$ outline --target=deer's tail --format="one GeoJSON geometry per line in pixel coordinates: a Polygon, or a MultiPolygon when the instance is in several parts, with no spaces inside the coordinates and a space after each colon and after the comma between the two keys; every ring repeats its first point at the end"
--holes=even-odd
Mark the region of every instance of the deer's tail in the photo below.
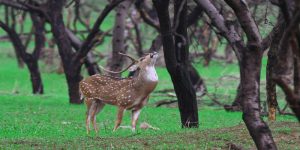
{"type": "Polygon", "coordinates": [[[81,90],[79,88],[80,101],[83,101],[84,100],[84,96],[81,90]]]}

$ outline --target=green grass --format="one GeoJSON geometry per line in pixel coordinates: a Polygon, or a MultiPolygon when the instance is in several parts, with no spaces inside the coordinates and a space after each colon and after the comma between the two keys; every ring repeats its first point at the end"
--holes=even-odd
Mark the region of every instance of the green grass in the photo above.
{"type": "MultiPolygon", "coordinates": [[[[228,144],[232,143],[252,150],[255,146],[251,139],[241,118],[241,112],[225,112],[222,107],[214,104],[209,97],[205,96],[198,100],[199,106],[199,117],[200,123],[198,129],[181,129],[180,118],[178,108],[159,107],[159,108],[154,107],[154,103],[163,99],[172,99],[170,97],[153,93],[148,104],[142,111],[139,121],[138,126],[144,121],[161,130],[153,130],[149,129],[145,130],[138,128],[137,132],[133,133],[130,129],[120,129],[115,132],[112,132],[117,111],[115,107],[107,105],[97,117],[98,126],[100,127],[100,132],[97,136],[93,130],[90,135],[87,135],[85,129],[85,113],[86,109],[84,105],[72,105],[68,103],[67,88],[64,75],[59,75],[51,72],[56,69],[56,66],[50,68],[41,62],[42,77],[45,93],[44,95],[35,95],[31,94],[31,85],[27,68],[19,69],[16,63],[10,42],[5,41],[0,43],[0,117],[1,121],[0,126],[0,149],[229,149],[228,144]]],[[[239,82],[239,71],[236,63],[230,64],[226,64],[220,61],[212,61],[209,67],[202,67],[201,62],[195,65],[200,74],[204,79],[208,89],[208,94],[215,94],[220,102],[224,104],[230,104],[234,99],[236,92],[236,88],[239,82]]],[[[279,149],[299,149],[299,127],[294,116],[278,116],[277,121],[273,123],[269,123],[279,149]]],[[[170,77],[165,68],[157,68],[159,79],[159,83],[155,91],[173,88],[170,77]]],[[[105,31],[112,28],[114,20],[112,16],[114,13],[113,11],[100,27],[105,31]]],[[[108,37],[103,44],[97,47],[97,51],[104,53],[111,49],[110,42],[112,38],[108,37]]],[[[142,26],[141,28],[148,31],[144,38],[144,48],[147,48],[153,37],[152,32],[149,32],[147,26],[142,26]]],[[[261,100],[265,103],[265,67],[262,67],[261,100]]],[[[130,113],[126,112],[124,116],[122,125],[130,125],[130,113]]],[[[279,92],[279,101],[281,107],[285,104],[284,95],[279,92]]],[[[31,22],[27,20],[25,27],[25,32],[29,32],[31,28],[31,22]]],[[[94,22],[98,14],[94,12],[91,22],[94,22]]],[[[33,43],[30,43],[28,51],[32,51],[33,43]]],[[[0,28],[0,36],[5,35],[4,31],[0,28]]],[[[265,58],[262,65],[266,66],[266,60],[265,58]]],[[[78,25],[79,30],[83,28],[82,25],[78,25]]],[[[51,30],[48,25],[47,30],[51,30]]],[[[46,35],[50,38],[51,34],[46,35]]]]}
{"type": "MultiPolygon", "coordinates": [[[[148,105],[142,111],[138,125],[142,122],[146,122],[161,130],[146,130],[138,129],[136,133],[132,133],[130,129],[120,129],[113,133],[112,130],[116,116],[116,108],[112,106],[107,105],[104,109],[97,117],[98,126],[100,127],[100,133],[97,135],[92,131],[91,135],[86,135],[85,126],[85,111],[86,109],[84,105],[69,105],[64,75],[58,75],[54,73],[43,73],[42,75],[45,88],[45,94],[40,96],[31,94],[31,86],[29,80],[29,76],[26,68],[22,69],[18,69],[15,60],[2,55],[0,61],[1,65],[0,70],[0,116],[1,120],[0,127],[0,149],[95,149],[102,148],[106,149],[120,148],[129,149],[133,148],[142,149],[193,149],[198,148],[202,149],[223,148],[227,148],[226,144],[233,142],[246,148],[250,148],[254,146],[249,136],[241,119],[241,113],[238,112],[232,113],[225,112],[221,107],[207,107],[204,102],[208,103],[210,100],[204,98],[200,103],[199,114],[200,124],[199,129],[181,129],[179,113],[177,108],[168,108],[164,107],[158,108],[154,107],[153,103],[162,98],[154,94],[148,105]],[[243,132],[245,137],[240,137],[239,132],[243,132]],[[235,126],[240,128],[234,131],[235,126]]],[[[200,65],[195,65],[202,75],[207,81],[208,89],[214,89],[210,86],[219,81],[217,79],[224,75],[237,75],[238,71],[236,64],[226,65],[226,68],[220,66],[220,62],[213,62],[209,68],[204,68],[200,65]]],[[[173,87],[165,68],[157,68],[160,81],[158,85],[157,90],[173,87]]],[[[275,134],[283,135],[291,135],[288,133],[294,133],[294,126],[290,127],[280,126],[274,130],[275,134]]],[[[287,123],[296,121],[294,117],[288,116],[278,116],[278,123],[287,123]]],[[[126,112],[124,116],[122,125],[130,125],[130,113],[126,112]]],[[[292,147],[298,142],[284,142],[283,144],[292,147]]],[[[226,87],[221,87],[220,93],[224,92],[226,87]]],[[[234,86],[239,82],[235,81],[234,86]]],[[[228,99],[227,102],[233,101],[228,99]]]]}

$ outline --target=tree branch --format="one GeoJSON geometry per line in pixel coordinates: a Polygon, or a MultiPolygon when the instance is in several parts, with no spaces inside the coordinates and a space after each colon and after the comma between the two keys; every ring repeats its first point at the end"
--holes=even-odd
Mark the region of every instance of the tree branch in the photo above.
{"type": "Polygon", "coordinates": [[[260,47],[261,41],[262,40],[260,35],[258,27],[255,21],[251,15],[251,14],[246,1],[242,0],[225,0],[226,3],[232,8],[236,15],[243,29],[246,34],[248,40],[247,44],[251,46],[256,46],[260,47]]]}
{"type": "Polygon", "coordinates": [[[213,3],[212,3],[208,0],[194,0],[198,6],[200,6],[205,12],[209,17],[213,23],[214,26],[219,30],[221,35],[223,35],[232,46],[236,54],[238,60],[242,59],[241,58],[239,50],[246,48],[238,33],[231,24],[231,26],[228,26],[226,22],[226,21],[223,16],[222,16],[214,5],[213,3]]]}
{"type": "MultiPolygon", "coordinates": [[[[91,31],[84,42],[83,42],[82,46],[78,52],[77,52],[75,57],[72,59],[72,63],[75,64],[85,57],[90,50],[92,49],[93,45],[93,39],[97,36],[100,31],[100,29],[99,31],[100,26],[104,20],[111,10],[115,7],[120,3],[124,1],[125,0],[117,0],[107,5],[106,6],[97,19],[91,31]]],[[[82,60],[81,62],[83,62],[82,60]]]]}

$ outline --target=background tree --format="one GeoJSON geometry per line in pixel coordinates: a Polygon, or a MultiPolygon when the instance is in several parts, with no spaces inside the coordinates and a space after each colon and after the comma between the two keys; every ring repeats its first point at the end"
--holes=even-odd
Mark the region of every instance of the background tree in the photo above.
{"type": "Polygon", "coordinates": [[[160,24],[160,31],[162,36],[162,40],[165,60],[168,71],[171,77],[178,100],[179,107],[181,118],[181,122],[183,127],[198,127],[198,112],[195,91],[190,80],[187,68],[188,68],[188,52],[187,29],[187,23],[185,19],[187,14],[187,1],[174,1],[174,14],[175,14],[173,27],[172,29],[169,14],[169,1],[167,0],[159,1],[161,0],[153,0],[153,2],[157,12],[160,24]],[[175,34],[173,31],[174,28],[175,34]]]}

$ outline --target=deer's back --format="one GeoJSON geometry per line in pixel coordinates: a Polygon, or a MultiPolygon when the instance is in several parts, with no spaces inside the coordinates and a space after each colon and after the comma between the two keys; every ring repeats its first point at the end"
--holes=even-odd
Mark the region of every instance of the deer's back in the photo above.
{"type": "Polygon", "coordinates": [[[125,96],[127,92],[128,94],[130,90],[132,85],[132,79],[130,78],[118,78],[110,76],[102,75],[94,75],[85,79],[80,82],[80,89],[83,95],[88,98],[92,98],[99,99],[106,102],[115,101],[119,99],[123,96],[123,99],[125,96]]]}

